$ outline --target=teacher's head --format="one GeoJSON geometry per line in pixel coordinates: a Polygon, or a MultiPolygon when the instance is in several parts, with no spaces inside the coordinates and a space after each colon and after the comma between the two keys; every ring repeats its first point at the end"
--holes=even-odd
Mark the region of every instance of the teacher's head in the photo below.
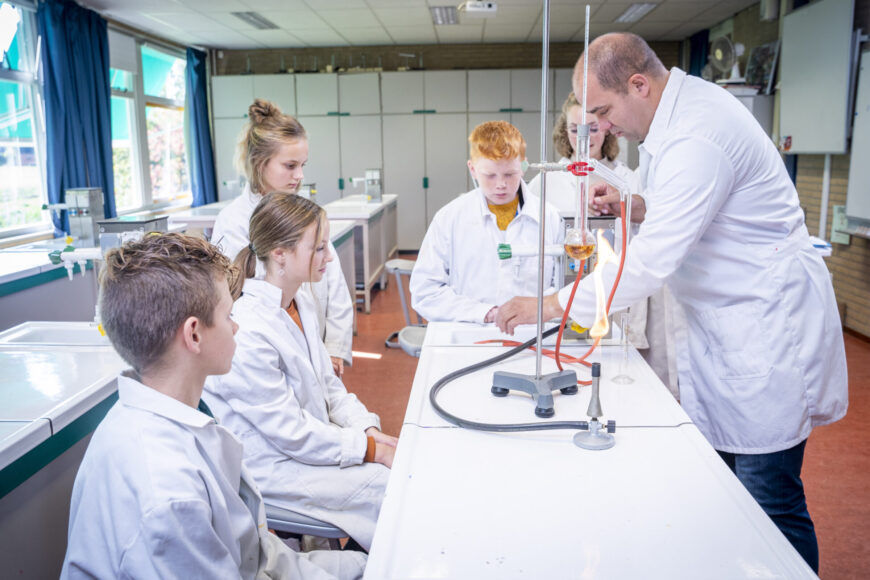
{"type": "MultiPolygon", "coordinates": [[[[655,53],[643,39],[631,33],[610,33],[597,38],[589,45],[588,54],[587,112],[597,116],[600,129],[633,140],[643,140],[647,135],[669,75],[668,71],[655,53]]],[[[583,54],[574,69],[573,82],[574,93],[582,100],[583,77],[583,54]]]]}

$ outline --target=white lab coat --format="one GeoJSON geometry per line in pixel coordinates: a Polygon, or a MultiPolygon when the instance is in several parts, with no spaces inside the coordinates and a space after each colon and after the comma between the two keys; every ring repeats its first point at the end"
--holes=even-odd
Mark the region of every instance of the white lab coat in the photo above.
{"type": "MultiPolygon", "coordinates": [[[[315,297],[317,308],[317,320],[322,339],[330,356],[342,358],[347,365],[352,364],[353,303],[335,248],[330,241],[329,246],[333,259],[327,266],[326,273],[322,281],[304,285],[300,291],[315,297]]],[[[212,242],[219,247],[225,255],[234,260],[243,247],[249,244],[249,224],[251,216],[262,196],[251,192],[250,186],[246,185],[244,191],[220,212],[216,220],[212,235],[212,242]]],[[[262,262],[258,262],[258,278],[263,276],[262,262]]]]}
{"type": "MultiPolygon", "coordinates": [[[[265,280],[247,279],[241,296],[233,306],[233,317],[240,326],[235,338],[237,345],[230,373],[208,378],[203,397],[220,421],[241,440],[245,448],[245,461],[268,503],[287,508],[334,524],[348,533],[367,549],[371,543],[389,472],[383,465],[363,462],[367,441],[364,430],[372,426],[380,428],[379,417],[368,411],[355,395],[348,393],[341,381],[333,372],[329,356],[319,338],[309,330],[304,334],[281,306],[281,290],[265,280]]],[[[296,294],[296,301],[303,327],[310,330],[316,326],[314,307],[307,295],[296,294]]]]}
{"type": "MultiPolygon", "coordinates": [[[[526,185],[521,182],[524,204],[505,232],[498,229],[495,216],[488,208],[486,198],[479,188],[458,197],[439,210],[434,217],[424,238],[409,283],[413,308],[429,321],[483,322],[489,310],[519,295],[537,295],[538,259],[534,257],[500,260],[496,249],[500,243],[534,248],[537,253],[540,235],[539,220],[540,205],[538,197],[530,195],[526,185]]],[[[544,262],[544,294],[551,294],[563,284],[562,259],[546,256],[544,262]]],[[[564,244],[564,225],[556,210],[547,204],[545,244],[564,244]]]]}
{"type": "MultiPolygon", "coordinates": [[[[684,360],[679,361],[681,404],[715,449],[737,453],[767,453],[788,449],[808,437],[813,427],[833,422],[844,416],[847,408],[847,375],[842,331],[829,272],[809,240],[797,193],[773,144],[746,108],[724,89],[673,68],[641,151],[641,177],[646,186],[647,214],[638,234],[632,241],[613,307],[619,309],[649,295],[665,282],[684,308],[688,323],[684,360]]],[[[590,282],[582,282],[571,313],[581,324],[594,319],[594,290],[590,282]]],[[[612,283],[617,265],[605,269],[606,288],[612,283]]],[[[558,296],[564,308],[570,289],[563,289],[558,296]]]]}
{"type": "MultiPolygon", "coordinates": [[[[676,356],[673,336],[685,328],[685,322],[681,309],[664,286],[648,298],[644,298],[631,306],[628,321],[628,336],[632,345],[641,350],[641,354],[678,400],[679,390],[676,371],[676,356]]],[[[557,207],[562,216],[572,216],[576,210],[578,182],[579,178],[568,172],[547,172],[547,201],[557,207]]],[[[625,180],[631,194],[642,194],[639,173],[618,160],[610,161],[604,160],[604,164],[625,180]]],[[[542,174],[538,173],[529,184],[530,191],[539,197],[542,174]]],[[[593,173],[590,177],[590,186],[602,181],[593,173]]],[[[621,227],[618,217],[615,226],[617,238],[621,227]]],[[[572,162],[563,156],[558,162],[564,164],[572,162]]],[[[638,231],[634,225],[632,236],[638,231]]]]}
{"type": "Polygon", "coordinates": [[[78,472],[72,494],[67,552],[60,578],[297,578],[316,579],[361,577],[366,558],[359,554],[350,557],[341,552],[297,554],[267,530],[262,497],[242,462],[242,447],[232,434],[207,415],[136,381],[130,371],[118,379],[119,402],[115,404],[95,431],[78,472]]]}

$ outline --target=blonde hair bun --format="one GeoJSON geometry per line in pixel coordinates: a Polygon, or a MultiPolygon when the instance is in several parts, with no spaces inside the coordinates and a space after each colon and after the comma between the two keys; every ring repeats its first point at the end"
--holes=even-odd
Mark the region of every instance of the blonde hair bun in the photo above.
{"type": "Polygon", "coordinates": [[[257,98],[249,107],[248,114],[251,123],[259,125],[269,118],[274,118],[282,116],[282,112],[276,105],[269,101],[257,98]]]}

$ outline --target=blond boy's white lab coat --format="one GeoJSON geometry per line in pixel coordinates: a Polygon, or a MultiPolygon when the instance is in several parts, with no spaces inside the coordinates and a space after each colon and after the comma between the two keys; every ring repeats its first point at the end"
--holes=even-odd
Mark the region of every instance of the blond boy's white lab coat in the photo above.
{"type": "MultiPolygon", "coordinates": [[[[353,304],[337,253],[330,241],[328,245],[334,259],[327,265],[326,275],[320,282],[305,284],[300,291],[314,296],[317,307],[317,321],[321,336],[330,356],[342,358],[347,365],[352,365],[353,304]]],[[[233,261],[243,247],[249,244],[249,224],[251,216],[262,196],[251,192],[250,186],[246,185],[242,193],[228,205],[221,210],[216,220],[212,235],[212,243],[218,246],[225,255],[233,261]]],[[[262,277],[261,263],[258,261],[258,277],[262,277]]]]}
{"type": "Polygon", "coordinates": [[[309,330],[316,327],[314,307],[308,296],[297,294],[296,299],[305,334],[281,307],[281,290],[265,280],[247,279],[241,296],[233,306],[233,317],[240,327],[235,337],[237,345],[230,372],[226,375],[209,377],[203,397],[220,421],[240,439],[245,448],[245,462],[258,484],[267,503],[287,508],[336,525],[348,533],[366,549],[370,546],[390,470],[380,464],[363,463],[367,441],[364,429],[380,426],[379,417],[368,411],[355,395],[348,393],[340,379],[333,373],[329,356],[318,336],[309,330]]]}
{"type": "MultiPolygon", "coordinates": [[[[423,240],[409,283],[413,308],[429,321],[483,322],[487,312],[516,296],[537,295],[540,198],[530,195],[526,184],[521,182],[524,203],[505,231],[498,230],[495,215],[489,210],[485,196],[479,188],[458,197],[439,210],[434,217],[423,240]],[[536,252],[533,257],[499,260],[497,248],[502,243],[531,248],[536,252]]],[[[564,282],[561,258],[546,256],[544,262],[544,286],[546,294],[553,294],[564,282]]],[[[564,241],[564,225],[555,208],[547,204],[545,218],[545,243],[562,245],[564,241]]]]}
{"type": "Polygon", "coordinates": [[[208,415],[141,384],[130,373],[118,379],[119,402],[115,404],[95,431],[76,478],[71,501],[68,548],[60,578],[245,578],[303,578],[307,579],[360,578],[366,558],[359,554],[349,557],[340,551],[297,554],[267,530],[262,499],[253,480],[242,462],[242,447],[235,437],[208,415]]]}
{"type": "MultiPolygon", "coordinates": [[[[680,349],[688,355],[678,359],[681,404],[715,449],[735,453],[761,454],[789,449],[807,438],[814,426],[828,424],[844,416],[847,406],[847,374],[842,330],[829,272],[810,241],[796,191],[774,146],[748,110],[724,89],[673,68],[641,150],[640,175],[645,186],[646,216],[637,236],[632,241],[612,308],[621,309],[651,294],[665,282],[684,308],[689,328],[680,349]]],[[[595,291],[585,279],[581,283],[570,314],[582,324],[593,320],[595,291]]],[[[605,286],[612,284],[616,265],[604,268],[605,286]]],[[[559,292],[559,302],[564,309],[570,288],[559,292]]]]}

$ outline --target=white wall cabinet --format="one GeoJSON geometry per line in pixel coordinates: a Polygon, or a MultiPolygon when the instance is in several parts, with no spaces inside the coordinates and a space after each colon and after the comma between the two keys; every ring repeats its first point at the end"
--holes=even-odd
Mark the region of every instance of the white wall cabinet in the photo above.
{"type": "Polygon", "coordinates": [[[348,113],[353,115],[364,114],[381,114],[380,91],[380,81],[378,73],[358,73],[338,76],[339,110],[343,113],[348,113]]]}
{"type": "MultiPolygon", "coordinates": [[[[381,133],[381,117],[377,115],[353,115],[339,117],[339,126],[341,161],[341,176],[344,181],[344,195],[352,195],[358,193],[364,193],[364,187],[362,183],[355,187],[349,182],[349,178],[364,177],[366,168],[383,168],[381,133]]],[[[391,190],[384,193],[392,193],[391,190]]]]}
{"type": "MultiPolygon", "coordinates": [[[[540,155],[540,71],[517,69],[513,70],[425,71],[343,74],[256,75],[212,76],[212,89],[216,166],[220,199],[229,199],[239,193],[235,163],[237,141],[247,120],[247,110],[255,97],[274,101],[283,112],[297,116],[309,135],[309,161],[305,168],[305,183],[316,183],[320,204],[363,191],[352,186],[347,178],[364,176],[365,169],[383,167],[385,192],[399,194],[399,248],[417,249],[435,212],[457,196],[473,188],[466,164],[468,157],[468,134],[481,122],[501,119],[512,123],[525,135],[528,160],[535,163],[540,155]]],[[[547,138],[551,139],[552,125],[565,97],[571,90],[571,69],[556,69],[551,76],[547,138]]],[[[551,160],[556,157],[548,140],[551,160]]],[[[536,172],[528,171],[525,179],[531,179],[536,172]]]]}
{"type": "Polygon", "coordinates": [[[384,176],[384,181],[388,193],[397,193],[398,229],[398,247],[402,249],[419,249],[427,227],[425,192],[423,186],[425,174],[424,129],[424,115],[407,114],[383,116],[384,176]]]}
{"type": "Polygon", "coordinates": [[[459,112],[464,113],[468,110],[467,89],[467,76],[466,71],[425,71],[424,76],[424,108],[439,113],[452,113],[459,112]]]}
{"type": "MultiPolygon", "coordinates": [[[[408,72],[387,72],[381,73],[381,92],[382,110],[384,114],[410,114],[417,110],[425,109],[424,98],[424,72],[406,71],[408,72]]],[[[386,127],[384,133],[386,137],[386,127]]]]}
{"type": "Polygon", "coordinates": [[[425,136],[426,170],[429,186],[426,193],[426,225],[428,226],[437,210],[460,194],[469,190],[466,177],[468,173],[467,164],[468,155],[467,128],[466,114],[433,114],[425,116],[425,136]]]}
{"type": "Polygon", "coordinates": [[[239,180],[240,174],[236,167],[237,145],[243,129],[247,123],[247,118],[239,117],[235,118],[220,118],[214,120],[215,158],[219,201],[231,199],[237,196],[241,191],[241,186],[239,180]]]}
{"type": "Polygon", "coordinates": [[[296,76],[297,115],[303,116],[337,114],[339,110],[337,85],[337,74],[301,74],[296,76]]]}
{"type": "Polygon", "coordinates": [[[305,128],[308,135],[309,145],[309,160],[304,169],[304,183],[316,183],[317,189],[317,202],[322,205],[339,198],[340,159],[339,118],[335,116],[314,116],[312,117],[299,117],[299,120],[305,128]]]}

